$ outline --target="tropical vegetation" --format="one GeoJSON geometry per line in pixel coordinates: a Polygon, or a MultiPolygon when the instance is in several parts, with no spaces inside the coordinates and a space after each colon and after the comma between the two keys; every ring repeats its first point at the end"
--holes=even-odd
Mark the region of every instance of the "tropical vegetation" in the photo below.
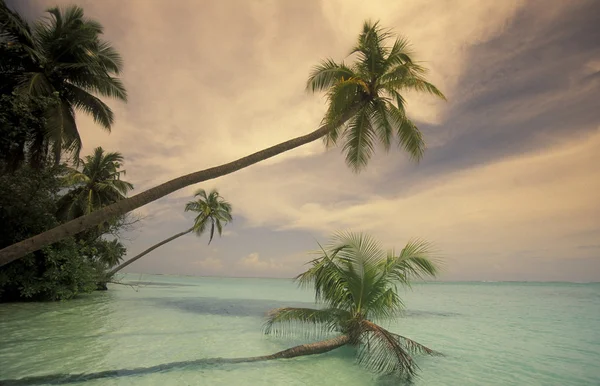
{"type": "Polygon", "coordinates": [[[124,158],[120,152],[105,152],[102,147],[97,147],[91,155],[79,160],[78,167],[67,167],[68,173],[64,180],[65,185],[71,187],[70,191],[61,198],[58,203],[58,215],[63,220],[70,220],[90,213],[98,209],[126,198],[127,193],[133,189],[133,185],[120,177],[126,176],[126,171],[120,169],[124,158]]]}
{"type": "MultiPolygon", "coordinates": [[[[99,147],[89,156],[79,158],[82,145],[80,132],[75,119],[76,112],[89,113],[102,128],[110,130],[114,121],[114,112],[97,96],[114,97],[125,101],[126,91],[117,76],[122,68],[122,59],[110,44],[101,39],[102,27],[98,22],[85,17],[82,8],[73,6],[62,9],[50,7],[47,17],[30,24],[0,0],[0,249],[122,200],[133,186],[121,179],[123,158],[119,153],[108,153],[99,147]]],[[[107,270],[121,262],[126,250],[118,238],[119,233],[136,221],[131,215],[115,214],[77,234],[65,234],[60,241],[28,254],[18,261],[0,268],[0,301],[45,300],[66,299],[105,286],[107,270]]]]}
{"type": "Polygon", "coordinates": [[[425,78],[426,69],[415,61],[406,39],[393,36],[391,31],[381,28],[378,23],[366,22],[358,37],[357,44],[349,51],[353,61],[348,64],[327,59],[314,68],[308,79],[307,88],[310,92],[327,92],[328,109],[320,127],[311,133],[292,139],[231,162],[176,178],[153,188],[51,229],[0,250],[0,266],[7,264],[45,246],[55,243],[68,235],[77,234],[104,222],[114,215],[122,215],[187,186],[228,174],[321,138],[330,146],[340,144],[350,167],[357,172],[365,168],[375,149],[376,144],[381,144],[384,150],[388,150],[395,143],[408,153],[413,160],[419,160],[423,155],[425,144],[420,131],[409,118],[405,108],[404,92],[409,91],[424,92],[443,99],[443,94],[425,78]]]}
{"type": "Polygon", "coordinates": [[[185,211],[197,213],[192,227],[182,232],[176,234],[156,244],[111,270],[107,275],[111,276],[161,246],[184,235],[194,232],[197,236],[201,236],[207,229],[210,224],[210,235],[208,245],[212,240],[216,229],[219,235],[222,235],[223,226],[232,221],[232,207],[214,188],[208,195],[204,189],[199,189],[195,194],[196,200],[188,202],[185,206],[185,211]]]}
{"type": "Polygon", "coordinates": [[[310,268],[295,279],[301,287],[312,288],[315,292],[315,300],[319,308],[281,308],[269,311],[265,325],[265,333],[284,336],[297,335],[302,337],[323,336],[327,339],[290,348],[271,355],[238,359],[237,362],[252,362],[265,360],[284,359],[323,353],[345,346],[355,347],[358,363],[377,373],[411,377],[415,375],[418,367],[413,354],[442,355],[437,352],[409,338],[382,327],[378,322],[394,320],[400,316],[404,306],[399,294],[399,287],[410,288],[412,281],[436,277],[439,271],[431,244],[420,239],[410,240],[398,254],[393,250],[385,250],[377,240],[365,233],[341,232],[334,235],[327,247],[321,247],[317,257],[309,262],[310,268]]]}
{"type": "MultiPolygon", "coordinates": [[[[125,248],[119,240],[111,236],[117,233],[131,221],[122,218],[113,221],[103,229],[97,228],[81,233],[75,237],[69,237],[28,255],[22,259],[0,268],[0,301],[47,300],[69,299],[79,294],[105,287],[104,283],[108,280],[107,271],[121,261],[125,253],[125,248]]],[[[0,245],[8,245],[61,223],[59,212],[59,203],[64,202],[65,197],[74,197],[64,183],[69,171],[65,165],[54,166],[52,163],[41,169],[34,169],[29,166],[24,166],[11,173],[0,173],[0,245]]]]}
{"type": "Polygon", "coordinates": [[[90,115],[104,129],[109,132],[114,122],[114,112],[96,95],[126,100],[127,94],[122,82],[117,78],[123,68],[122,58],[109,43],[101,39],[103,28],[101,24],[84,16],[84,10],[77,6],[70,6],[64,9],[53,7],[47,10],[48,16],[31,26],[18,14],[7,7],[4,0],[0,0],[0,53],[3,58],[0,67],[1,92],[27,103],[39,104],[38,99],[44,100],[50,98],[52,102],[44,105],[45,124],[37,128],[30,139],[23,135],[15,144],[8,155],[17,163],[29,157],[43,157],[51,155],[56,164],[60,163],[61,157],[65,151],[78,159],[82,143],[75,117],[76,110],[90,115]]]}

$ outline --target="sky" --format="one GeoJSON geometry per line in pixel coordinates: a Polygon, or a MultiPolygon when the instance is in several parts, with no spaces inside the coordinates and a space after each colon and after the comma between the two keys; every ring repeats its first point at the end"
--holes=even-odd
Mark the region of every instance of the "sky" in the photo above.
{"type": "Polygon", "coordinates": [[[423,132],[428,148],[422,161],[416,164],[397,148],[386,154],[380,148],[366,170],[357,175],[347,168],[339,148],[326,150],[319,141],[229,175],[184,189],[135,211],[143,220],[123,235],[130,257],[193,224],[193,215],[182,210],[198,188],[217,189],[233,206],[234,221],[208,246],[208,236],[187,235],[164,246],[129,266],[125,272],[210,276],[291,277],[302,271],[316,248],[338,230],[369,232],[386,247],[400,249],[412,238],[423,238],[435,244],[442,267],[441,280],[600,281],[600,2],[592,0],[510,0],[496,1],[464,0],[307,0],[303,1],[113,0],[11,0],[7,3],[32,20],[43,15],[46,7],[76,3],[105,26],[105,37],[121,52],[126,66],[122,77],[130,96],[127,104],[107,99],[117,118],[110,135],[81,113],[77,117],[86,155],[97,146],[124,154],[127,178],[139,192],[177,176],[217,165],[316,129],[326,108],[324,96],[305,93],[305,83],[310,69],[322,59],[346,60],[365,19],[375,20],[410,40],[417,59],[430,70],[428,78],[448,96],[447,103],[424,95],[407,94],[408,114],[423,132]]]}

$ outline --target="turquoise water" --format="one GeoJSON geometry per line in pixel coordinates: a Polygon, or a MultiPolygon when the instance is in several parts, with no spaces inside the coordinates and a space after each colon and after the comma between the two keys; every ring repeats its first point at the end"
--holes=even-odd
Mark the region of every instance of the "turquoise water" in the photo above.
{"type": "MultiPolygon", "coordinates": [[[[70,302],[0,305],[0,385],[55,384],[102,385],[398,385],[396,380],[371,374],[355,363],[352,348],[343,348],[323,355],[251,364],[220,364],[201,362],[202,358],[255,356],[278,351],[301,341],[264,336],[261,331],[264,313],[271,308],[283,306],[310,306],[312,293],[297,289],[290,280],[175,277],[171,276],[127,275],[126,280],[144,282],[136,286],[112,285],[108,292],[92,294],[70,302]]],[[[438,283],[418,285],[404,296],[407,309],[405,317],[383,325],[443,353],[445,357],[417,357],[421,370],[415,385],[600,385],[600,284],[534,283],[438,283]]]]}

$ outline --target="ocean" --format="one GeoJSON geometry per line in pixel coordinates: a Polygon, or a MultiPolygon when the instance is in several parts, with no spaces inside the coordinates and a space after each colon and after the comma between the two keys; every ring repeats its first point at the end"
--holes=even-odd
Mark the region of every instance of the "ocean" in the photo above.
{"type": "MultiPolygon", "coordinates": [[[[202,361],[207,358],[232,358],[269,354],[306,341],[301,339],[266,336],[262,333],[265,311],[284,306],[312,306],[313,294],[309,291],[298,289],[292,280],[189,277],[127,274],[122,285],[111,284],[107,292],[99,292],[67,302],[0,304],[0,385],[70,384],[75,385],[333,385],[401,385],[397,379],[370,373],[355,362],[354,349],[346,347],[321,355],[257,363],[231,364],[202,361]]],[[[411,385],[600,385],[600,284],[499,282],[495,283],[416,283],[412,290],[402,294],[407,308],[403,316],[381,325],[444,353],[443,357],[416,357],[421,370],[411,385]]]]}

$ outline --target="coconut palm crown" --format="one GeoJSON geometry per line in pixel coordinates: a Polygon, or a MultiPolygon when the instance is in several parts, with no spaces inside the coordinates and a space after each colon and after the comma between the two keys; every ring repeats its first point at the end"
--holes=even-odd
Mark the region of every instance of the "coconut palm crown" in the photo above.
{"type": "Polygon", "coordinates": [[[216,229],[220,236],[222,233],[223,225],[232,221],[232,214],[231,216],[232,206],[214,189],[208,193],[203,189],[199,189],[195,194],[196,200],[188,202],[185,207],[186,212],[190,211],[198,213],[194,221],[193,231],[199,236],[204,233],[210,223],[210,232],[209,245],[212,240],[216,229]]]}
{"type": "Polygon", "coordinates": [[[118,152],[105,152],[102,147],[97,147],[92,154],[79,161],[80,168],[69,168],[68,174],[65,178],[65,185],[72,189],[58,201],[58,216],[63,219],[71,219],[87,214],[125,198],[127,193],[133,189],[133,185],[121,179],[127,172],[121,169],[124,157],[118,152]]]}
{"type": "Polygon", "coordinates": [[[17,50],[22,54],[20,63],[0,68],[10,80],[11,85],[16,81],[16,90],[19,94],[35,97],[57,97],[58,103],[52,105],[47,113],[46,131],[45,135],[51,144],[55,160],[58,164],[65,149],[77,160],[82,146],[81,138],[75,118],[76,110],[91,115],[96,123],[109,132],[114,122],[114,112],[98,96],[115,98],[123,101],[127,101],[127,93],[123,84],[119,78],[123,67],[123,59],[110,43],[101,39],[103,32],[103,27],[98,21],[85,17],[83,9],[78,6],[69,6],[65,8],[54,7],[47,9],[48,16],[31,26],[16,12],[9,9],[3,0],[0,0],[0,45],[3,52],[7,53],[17,50]]]}
{"type": "Polygon", "coordinates": [[[389,48],[385,42],[394,36],[391,31],[380,27],[378,23],[366,21],[355,46],[350,53],[356,60],[350,65],[329,59],[323,61],[313,69],[307,82],[307,90],[314,92],[326,92],[329,107],[322,123],[332,125],[332,130],[323,138],[328,148],[341,142],[347,165],[357,172],[366,167],[378,141],[387,152],[394,142],[402,148],[415,160],[420,160],[425,150],[425,143],[419,130],[406,114],[403,92],[410,91],[424,92],[445,99],[443,93],[425,79],[426,69],[413,60],[409,42],[399,36],[389,48]]]}
{"type": "MultiPolygon", "coordinates": [[[[341,343],[357,347],[357,358],[359,363],[376,372],[412,376],[418,368],[411,354],[421,353],[434,355],[438,353],[408,338],[387,330],[374,322],[397,317],[403,308],[403,304],[398,294],[398,286],[410,286],[411,280],[437,276],[438,267],[431,259],[431,247],[429,243],[419,240],[410,241],[397,255],[393,250],[386,252],[374,238],[364,234],[347,232],[336,234],[327,248],[321,248],[318,257],[310,262],[311,267],[296,278],[300,286],[314,288],[316,302],[321,305],[321,309],[297,308],[281,308],[269,312],[264,332],[282,335],[303,332],[323,334],[336,334],[337,338],[324,341],[321,348],[317,342],[308,346],[318,354],[339,347],[341,343]]],[[[310,354],[305,352],[294,356],[310,354]]]]}

